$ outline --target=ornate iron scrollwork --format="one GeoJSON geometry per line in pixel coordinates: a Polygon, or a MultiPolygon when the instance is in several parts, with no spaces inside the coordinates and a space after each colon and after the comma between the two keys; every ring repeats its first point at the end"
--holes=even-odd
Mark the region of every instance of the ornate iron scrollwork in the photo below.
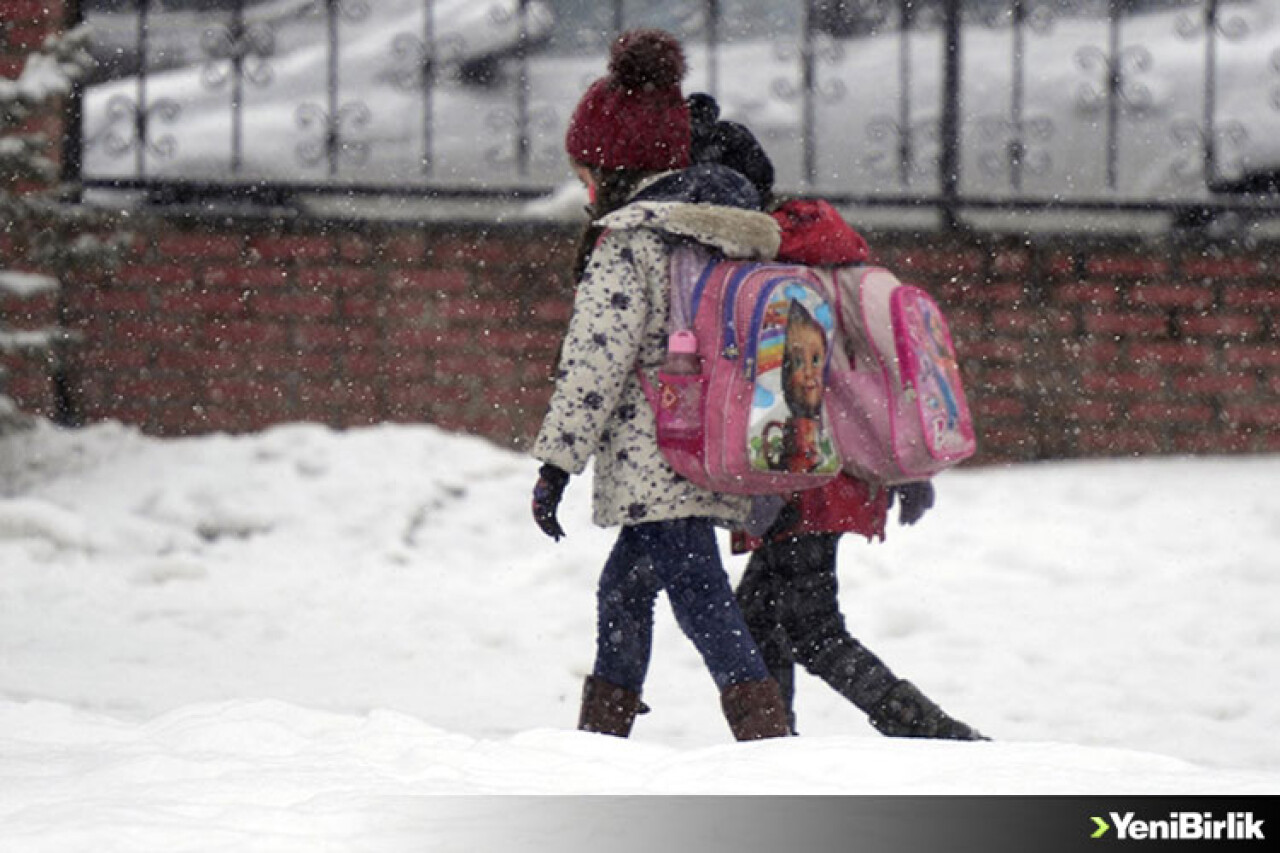
{"type": "Polygon", "coordinates": [[[202,75],[202,82],[210,88],[220,88],[237,76],[257,86],[268,86],[272,77],[272,70],[267,60],[275,53],[275,36],[271,28],[263,24],[246,24],[242,17],[238,15],[226,26],[205,29],[201,39],[201,47],[207,58],[202,75]]]}
{"type": "Polygon", "coordinates": [[[304,131],[319,130],[317,137],[301,141],[296,148],[298,159],[306,166],[314,167],[327,162],[332,173],[337,171],[338,164],[342,162],[354,165],[364,164],[368,160],[370,147],[368,142],[350,139],[346,131],[365,128],[371,123],[372,113],[366,104],[357,101],[344,103],[334,115],[314,102],[304,103],[298,106],[295,114],[298,127],[304,131]]]}
{"type": "Polygon", "coordinates": [[[168,98],[147,100],[145,108],[139,106],[139,100],[125,95],[115,95],[108,102],[106,108],[106,120],[102,131],[85,141],[86,146],[100,146],[113,158],[123,157],[132,152],[139,157],[139,172],[143,171],[146,154],[162,158],[172,157],[178,145],[172,135],[166,134],[154,139],[151,130],[153,117],[171,125],[180,115],[183,107],[177,102],[168,98]]]}

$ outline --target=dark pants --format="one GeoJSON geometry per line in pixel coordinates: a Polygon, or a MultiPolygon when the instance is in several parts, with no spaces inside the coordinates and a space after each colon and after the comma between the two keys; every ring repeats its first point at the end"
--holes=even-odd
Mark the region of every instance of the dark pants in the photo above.
{"type": "Polygon", "coordinates": [[[878,657],[849,634],[839,609],[836,564],[838,533],[799,536],[766,545],[753,552],[736,593],[750,632],[759,646],[768,669],[781,686],[789,711],[794,697],[794,663],[799,663],[865,712],[872,713],[880,700],[898,679],[878,657]]]}
{"type": "Polygon", "coordinates": [[[603,570],[598,589],[597,655],[593,675],[614,684],[640,693],[651,657],[655,602],[659,590],[665,590],[679,626],[697,648],[718,687],[767,679],[770,675],[741,615],[720,557],[712,524],[707,518],[689,518],[623,527],[603,570]]]}

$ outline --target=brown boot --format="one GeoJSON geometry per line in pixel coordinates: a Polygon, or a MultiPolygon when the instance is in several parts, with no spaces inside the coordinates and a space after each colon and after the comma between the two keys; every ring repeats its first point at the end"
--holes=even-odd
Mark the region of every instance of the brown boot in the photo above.
{"type": "Polygon", "coordinates": [[[736,740],[743,741],[786,736],[790,734],[786,706],[777,682],[771,679],[738,683],[725,688],[721,694],[722,709],[731,730],[736,740]]]}
{"type": "Polygon", "coordinates": [[[594,676],[588,676],[584,682],[578,730],[611,735],[624,738],[629,736],[635,718],[642,708],[639,694],[594,676]]]}

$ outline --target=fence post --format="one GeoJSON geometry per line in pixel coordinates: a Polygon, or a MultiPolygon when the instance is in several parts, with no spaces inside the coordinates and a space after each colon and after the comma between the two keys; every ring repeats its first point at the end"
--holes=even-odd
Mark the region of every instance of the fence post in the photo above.
{"type": "Polygon", "coordinates": [[[958,215],[960,164],[960,107],[961,89],[960,82],[961,60],[961,0],[945,0],[945,38],[943,66],[942,104],[939,129],[941,150],[939,158],[941,203],[940,209],[945,227],[953,229],[959,225],[958,215]]]}

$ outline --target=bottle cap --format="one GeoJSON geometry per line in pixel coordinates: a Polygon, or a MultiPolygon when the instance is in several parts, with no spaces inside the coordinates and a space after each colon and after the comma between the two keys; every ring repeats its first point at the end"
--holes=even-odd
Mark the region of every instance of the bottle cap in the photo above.
{"type": "Polygon", "coordinates": [[[688,353],[692,354],[697,352],[697,340],[696,336],[692,331],[686,330],[681,330],[673,333],[669,336],[668,345],[668,351],[674,353],[688,353]]]}

